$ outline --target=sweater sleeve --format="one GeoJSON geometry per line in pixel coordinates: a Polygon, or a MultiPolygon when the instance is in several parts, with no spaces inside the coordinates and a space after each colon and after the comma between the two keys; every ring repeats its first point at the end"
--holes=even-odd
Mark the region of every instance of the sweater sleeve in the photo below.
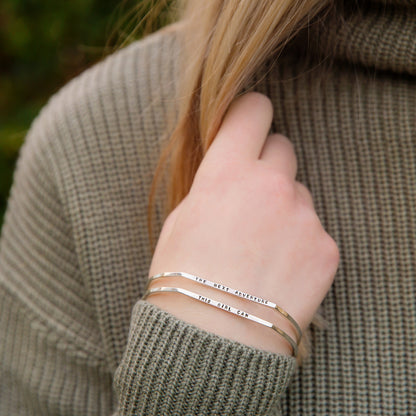
{"type": "Polygon", "coordinates": [[[137,300],[132,311],[129,334],[122,358],[114,373],[110,368],[92,303],[79,266],[71,225],[65,213],[66,209],[59,197],[46,146],[35,138],[39,128],[35,126],[21,150],[15,174],[0,242],[0,415],[46,415],[50,414],[77,415],[259,415],[276,414],[279,398],[286,388],[295,367],[293,358],[264,351],[224,338],[187,323],[143,300],[137,300]]]}
{"type": "Polygon", "coordinates": [[[294,358],[263,351],[222,337],[187,323],[154,305],[143,300],[139,300],[133,310],[129,338],[125,353],[115,375],[115,383],[120,403],[120,415],[263,415],[276,414],[279,397],[285,391],[295,366],[294,358]]]}
{"type": "MultiPolygon", "coordinates": [[[[141,299],[137,274],[137,251],[148,243],[145,233],[131,233],[144,221],[145,205],[141,202],[148,190],[137,187],[135,169],[146,168],[146,152],[139,151],[138,162],[134,151],[123,151],[134,135],[119,132],[128,122],[118,124],[111,119],[119,111],[125,118],[129,113],[124,100],[129,90],[114,83],[110,75],[119,78],[112,65],[125,70],[135,48],[121,55],[60,92],[35,120],[20,151],[0,239],[0,415],[165,415],[278,415],[278,403],[295,369],[295,359],[264,351],[224,338],[189,324],[141,299]],[[114,93],[122,95],[113,107],[114,93]]],[[[148,113],[141,111],[131,122],[135,122],[148,113]]],[[[141,132],[141,121],[133,130],[141,132]]],[[[142,133],[140,143],[148,136],[142,133]]]]}
{"type": "Polygon", "coordinates": [[[287,386],[295,366],[294,359],[264,351],[232,341],[189,324],[143,300],[138,299],[132,311],[129,334],[124,354],[114,374],[109,368],[98,325],[78,263],[71,227],[65,214],[65,208],[59,198],[51,169],[47,148],[35,138],[38,129],[35,125],[21,150],[15,174],[0,242],[0,361],[1,365],[0,390],[0,415],[47,414],[82,415],[259,415],[274,414],[280,396],[287,386]]]}

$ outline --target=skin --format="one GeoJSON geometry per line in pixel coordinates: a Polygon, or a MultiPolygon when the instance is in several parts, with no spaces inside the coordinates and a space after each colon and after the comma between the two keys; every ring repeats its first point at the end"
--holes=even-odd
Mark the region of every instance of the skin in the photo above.
{"type": "MultiPolygon", "coordinates": [[[[296,180],[297,162],[293,147],[288,138],[278,134],[268,135],[272,120],[273,108],[269,99],[260,93],[248,93],[234,101],[226,115],[217,136],[205,156],[196,174],[190,192],[168,217],[163,226],[150,267],[149,276],[168,271],[185,271],[273,301],[290,313],[304,331],[311,322],[313,317],[332,284],[339,262],[339,251],[337,245],[324,229],[315,211],[311,194],[305,186],[296,180]]],[[[147,301],[191,324],[226,338],[270,352],[291,355],[292,351],[287,341],[269,328],[228,313],[178,293],[160,293],[148,297],[147,301]]],[[[153,282],[149,287],[170,286],[182,287],[238,307],[274,323],[294,337],[296,333],[288,322],[271,309],[180,277],[167,277],[153,282]]]]}

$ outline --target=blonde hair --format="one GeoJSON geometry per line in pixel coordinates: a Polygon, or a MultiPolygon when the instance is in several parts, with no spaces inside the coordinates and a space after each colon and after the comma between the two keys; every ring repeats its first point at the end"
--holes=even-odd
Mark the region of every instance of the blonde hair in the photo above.
{"type": "MultiPolygon", "coordinates": [[[[267,60],[270,56],[278,56],[286,44],[321,11],[328,6],[330,0],[211,0],[207,1],[195,0],[183,0],[180,4],[182,29],[180,38],[184,47],[181,62],[185,63],[179,83],[179,113],[171,134],[160,156],[152,183],[149,197],[148,218],[149,238],[154,251],[154,243],[152,239],[152,214],[155,201],[156,189],[160,185],[163,172],[167,175],[168,181],[165,196],[165,217],[174,209],[189,192],[193,179],[201,161],[214,139],[225,114],[232,101],[248,86],[254,74],[267,60]]],[[[298,364],[307,355],[309,339],[306,335],[301,343],[298,364]]]]}

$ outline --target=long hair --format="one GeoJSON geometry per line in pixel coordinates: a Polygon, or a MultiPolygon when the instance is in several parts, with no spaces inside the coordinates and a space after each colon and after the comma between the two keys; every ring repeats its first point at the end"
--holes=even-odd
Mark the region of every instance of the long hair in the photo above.
{"type": "MultiPolygon", "coordinates": [[[[327,8],[330,0],[211,0],[207,1],[195,0],[181,0],[180,10],[182,53],[181,62],[185,63],[178,86],[178,117],[157,163],[150,191],[148,210],[148,228],[152,251],[155,247],[152,238],[152,213],[154,209],[156,191],[161,182],[162,173],[166,174],[168,179],[165,190],[164,213],[165,217],[177,206],[190,190],[196,172],[206,152],[215,138],[224,116],[232,101],[247,87],[256,71],[272,56],[278,56],[286,44],[320,12],[327,8]]],[[[300,347],[300,362],[307,353],[307,336],[300,347]]]]}

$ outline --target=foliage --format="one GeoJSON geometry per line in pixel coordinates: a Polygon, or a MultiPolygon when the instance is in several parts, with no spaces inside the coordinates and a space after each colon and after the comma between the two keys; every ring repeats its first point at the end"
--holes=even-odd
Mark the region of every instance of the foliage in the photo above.
{"type": "Polygon", "coordinates": [[[168,6],[172,1],[138,0],[126,0],[121,2],[116,0],[75,0],[67,1],[41,0],[1,0],[0,5],[0,228],[2,222],[18,152],[31,122],[50,96],[69,80],[117,48],[142,36],[144,31],[153,31],[167,23],[171,17],[168,6]],[[147,19],[145,24],[140,24],[151,13],[153,19],[147,19]]]}

